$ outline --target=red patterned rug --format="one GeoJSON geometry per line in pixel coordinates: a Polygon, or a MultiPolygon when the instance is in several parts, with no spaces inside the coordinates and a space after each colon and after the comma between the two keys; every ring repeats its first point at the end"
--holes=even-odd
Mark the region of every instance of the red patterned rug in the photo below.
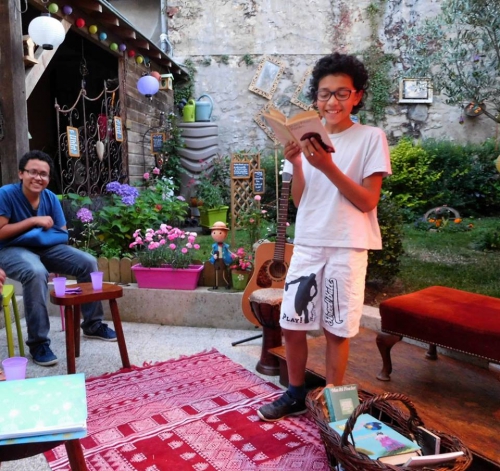
{"type": "MultiPolygon", "coordinates": [[[[88,436],[81,441],[89,471],[197,471],[256,470],[277,471],[298,470],[317,471],[329,469],[323,445],[317,428],[309,414],[270,423],[260,421],[255,411],[263,404],[279,396],[282,392],[277,386],[262,379],[213,349],[193,356],[118,372],[87,380],[88,416],[88,436]]],[[[70,470],[64,445],[45,453],[52,471],[70,470]]]]}

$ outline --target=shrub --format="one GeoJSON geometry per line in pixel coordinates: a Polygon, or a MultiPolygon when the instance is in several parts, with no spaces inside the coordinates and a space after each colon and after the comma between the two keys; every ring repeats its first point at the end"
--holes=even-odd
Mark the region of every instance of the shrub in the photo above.
{"type": "Polygon", "coordinates": [[[487,230],[480,233],[480,234],[474,242],[474,248],[478,250],[485,251],[500,251],[500,225],[496,228],[487,230]]]}
{"type": "Polygon", "coordinates": [[[404,252],[402,240],[403,236],[403,222],[402,211],[390,194],[385,193],[381,198],[377,208],[378,214],[378,219],[382,237],[383,246],[382,250],[370,250],[368,254],[368,258],[367,281],[385,284],[389,284],[394,281],[400,271],[400,259],[404,252]]]}

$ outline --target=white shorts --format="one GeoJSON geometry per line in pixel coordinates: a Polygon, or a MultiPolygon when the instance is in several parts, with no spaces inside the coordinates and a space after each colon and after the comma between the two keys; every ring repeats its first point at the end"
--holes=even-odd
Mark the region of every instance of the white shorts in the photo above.
{"type": "Polygon", "coordinates": [[[337,336],[347,338],[355,336],[358,332],[364,301],[365,280],[367,265],[367,251],[363,249],[320,247],[314,247],[295,245],[289,269],[286,277],[280,317],[280,327],[291,330],[317,330],[321,327],[337,336]]]}

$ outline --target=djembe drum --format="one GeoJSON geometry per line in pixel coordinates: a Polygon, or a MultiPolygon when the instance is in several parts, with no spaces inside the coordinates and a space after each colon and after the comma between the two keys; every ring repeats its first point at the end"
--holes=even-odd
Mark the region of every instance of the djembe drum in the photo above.
{"type": "Polygon", "coordinates": [[[255,317],[262,327],[262,346],[261,357],[257,364],[256,369],[259,373],[266,375],[273,376],[279,375],[279,359],[267,351],[272,348],[282,346],[282,332],[279,323],[281,305],[283,293],[283,289],[271,288],[255,290],[249,297],[251,308],[255,317]]]}

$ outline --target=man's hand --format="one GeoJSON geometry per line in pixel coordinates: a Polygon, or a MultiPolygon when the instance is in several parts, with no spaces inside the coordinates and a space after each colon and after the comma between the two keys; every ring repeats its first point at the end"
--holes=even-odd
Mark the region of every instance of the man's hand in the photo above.
{"type": "Polygon", "coordinates": [[[39,227],[41,227],[45,230],[50,228],[54,226],[54,222],[51,216],[40,216],[38,217],[34,217],[35,222],[34,226],[39,227]]]}

